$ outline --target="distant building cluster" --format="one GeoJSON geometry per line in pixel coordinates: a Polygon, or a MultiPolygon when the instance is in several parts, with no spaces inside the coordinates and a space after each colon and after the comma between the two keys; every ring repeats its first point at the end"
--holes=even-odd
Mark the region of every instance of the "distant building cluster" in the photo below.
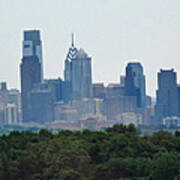
{"type": "Polygon", "coordinates": [[[68,129],[79,128],[94,128],[111,126],[116,123],[128,124],[132,123],[137,126],[142,125],[165,125],[169,126],[177,124],[179,127],[180,117],[180,85],[177,84],[176,73],[174,70],[161,70],[158,74],[158,83],[157,98],[156,105],[152,104],[152,98],[146,95],[146,81],[142,65],[138,62],[131,62],[127,64],[125,76],[120,76],[120,82],[116,84],[109,84],[106,86],[102,83],[93,83],[92,78],[92,67],[91,63],[92,59],[83,49],[79,49],[75,47],[73,34],[72,37],[72,43],[67,53],[64,64],[64,77],[55,79],[44,79],[43,72],[42,43],[39,30],[24,31],[23,50],[23,55],[20,66],[21,94],[18,90],[12,89],[8,90],[5,83],[1,83],[0,90],[0,118],[1,124],[36,124],[45,125],[51,128],[64,128],[68,129]]]}
{"type": "Polygon", "coordinates": [[[0,82],[0,125],[7,124],[16,124],[20,122],[22,122],[21,109],[21,96],[20,92],[16,89],[11,89],[9,90],[8,91],[6,82],[2,82],[1,84],[0,82]]]}

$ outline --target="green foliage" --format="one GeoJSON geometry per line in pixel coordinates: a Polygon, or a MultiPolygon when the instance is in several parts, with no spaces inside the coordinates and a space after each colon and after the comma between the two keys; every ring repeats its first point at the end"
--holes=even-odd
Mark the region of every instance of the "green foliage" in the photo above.
{"type": "Polygon", "coordinates": [[[165,131],[160,131],[155,133],[151,136],[141,136],[138,130],[132,124],[128,126],[118,124],[103,131],[91,131],[87,130],[74,132],[65,130],[60,131],[56,134],[52,134],[50,131],[43,129],[38,132],[24,131],[20,132],[14,131],[7,135],[0,136],[0,179],[5,180],[59,180],[176,180],[180,179],[180,132],[176,131],[174,135],[165,131]]]}
{"type": "Polygon", "coordinates": [[[170,180],[175,179],[175,178],[179,173],[180,162],[180,158],[179,154],[175,153],[161,152],[157,154],[156,154],[153,161],[152,160],[152,164],[151,169],[152,167],[151,174],[151,179],[154,180],[158,179],[159,180],[170,180]]]}

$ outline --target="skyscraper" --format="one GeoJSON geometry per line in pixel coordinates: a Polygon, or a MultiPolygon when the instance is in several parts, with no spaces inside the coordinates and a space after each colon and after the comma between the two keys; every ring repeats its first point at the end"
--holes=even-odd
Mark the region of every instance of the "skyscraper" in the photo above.
{"type": "Polygon", "coordinates": [[[88,56],[83,49],[78,50],[74,45],[74,38],[72,35],[72,44],[71,48],[70,48],[65,61],[65,67],[64,76],[67,92],[68,94],[66,95],[71,97],[68,99],[80,99],[88,97],[92,97],[92,84],[91,65],[91,58],[89,57],[88,56]]]}
{"type": "Polygon", "coordinates": [[[81,49],[77,52],[76,56],[72,59],[72,82],[72,98],[75,99],[79,99],[88,98],[92,97],[92,83],[91,66],[91,59],[86,53],[83,49],[81,49]]]}
{"type": "Polygon", "coordinates": [[[70,82],[72,77],[71,76],[71,68],[72,70],[71,63],[72,59],[75,58],[78,51],[76,47],[74,45],[74,36],[72,33],[72,43],[71,47],[70,47],[67,55],[65,61],[65,67],[64,74],[64,78],[66,82],[70,82]]]}
{"type": "Polygon", "coordinates": [[[64,83],[62,79],[60,78],[56,79],[48,79],[44,80],[44,82],[51,91],[52,93],[54,103],[55,102],[62,101],[64,97],[64,93],[63,88],[64,83]]]}
{"type": "Polygon", "coordinates": [[[76,47],[74,45],[74,36],[72,33],[72,43],[71,47],[70,47],[65,60],[65,64],[64,77],[64,90],[65,88],[64,92],[67,92],[64,95],[64,101],[66,102],[70,102],[68,101],[72,100],[72,59],[75,58],[76,55],[78,51],[76,47]]]}
{"type": "Polygon", "coordinates": [[[162,124],[163,117],[164,118],[168,116],[177,116],[179,115],[178,106],[179,108],[178,96],[177,79],[177,75],[175,71],[174,73],[174,69],[168,70],[164,70],[160,69],[162,70],[158,73],[158,89],[156,93],[157,98],[157,102],[155,108],[155,116],[156,122],[162,124]]]}
{"type": "Polygon", "coordinates": [[[139,63],[128,63],[127,67],[126,68],[125,86],[125,95],[128,96],[136,96],[137,98],[137,106],[140,108],[145,108],[146,104],[146,96],[145,81],[145,77],[143,73],[143,68],[141,64],[139,63]]]}
{"type": "Polygon", "coordinates": [[[29,103],[28,98],[29,94],[35,85],[41,82],[41,67],[38,59],[37,56],[34,56],[30,57],[23,57],[20,67],[21,75],[21,98],[22,112],[23,122],[27,122],[30,121],[29,118],[30,109],[29,108],[29,103]]]}
{"type": "Polygon", "coordinates": [[[30,121],[30,117],[29,114],[30,112],[29,107],[29,103],[28,98],[29,94],[35,85],[41,83],[43,78],[42,67],[42,50],[40,36],[40,31],[34,30],[30,31],[26,31],[24,32],[23,51],[23,56],[22,61],[20,66],[21,80],[21,93],[22,99],[21,97],[22,105],[22,110],[23,122],[27,122],[30,121]]]}
{"type": "Polygon", "coordinates": [[[28,98],[28,103],[29,107],[28,107],[30,112],[29,119],[31,122],[40,123],[38,124],[43,124],[48,122],[52,122],[54,119],[54,113],[53,109],[54,105],[53,93],[52,89],[47,86],[47,84],[41,84],[35,88],[29,93],[28,98]]]}
{"type": "Polygon", "coordinates": [[[43,79],[43,67],[42,50],[42,42],[40,38],[40,31],[38,30],[30,30],[28,31],[24,31],[24,35],[23,48],[23,57],[32,57],[36,56],[38,59],[41,66],[41,82],[43,79]]]}

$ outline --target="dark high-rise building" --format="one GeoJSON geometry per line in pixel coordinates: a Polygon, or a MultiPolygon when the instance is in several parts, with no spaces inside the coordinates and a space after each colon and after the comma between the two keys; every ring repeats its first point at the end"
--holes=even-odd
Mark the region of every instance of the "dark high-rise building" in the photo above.
{"type": "Polygon", "coordinates": [[[74,41],[72,37],[72,47],[70,48],[65,61],[65,72],[64,70],[65,83],[67,91],[67,98],[69,95],[69,99],[80,99],[88,97],[92,97],[92,84],[91,65],[91,58],[89,57],[88,56],[83,49],[77,50],[74,46],[74,41]]]}
{"type": "Polygon", "coordinates": [[[22,108],[22,112],[23,122],[27,122],[30,121],[29,118],[29,103],[28,98],[29,94],[35,85],[41,82],[41,66],[39,61],[36,55],[31,57],[23,57],[20,67],[21,77],[21,98],[22,104],[21,102],[22,108]]]}
{"type": "Polygon", "coordinates": [[[43,79],[43,68],[42,51],[42,44],[40,36],[40,31],[38,30],[27,30],[29,31],[24,31],[23,49],[23,57],[32,57],[36,56],[38,59],[41,66],[41,82],[43,79]]]}
{"type": "Polygon", "coordinates": [[[156,105],[155,108],[155,115],[156,123],[162,124],[163,117],[164,118],[170,116],[177,116],[179,115],[178,106],[179,108],[178,95],[177,80],[177,76],[173,69],[171,70],[164,70],[160,69],[162,70],[158,73],[158,89],[156,93],[157,99],[156,105]]]}
{"type": "Polygon", "coordinates": [[[36,84],[38,84],[41,82],[42,82],[43,77],[42,56],[42,48],[40,36],[40,31],[38,30],[29,30],[31,31],[26,31],[24,32],[23,49],[23,56],[22,61],[20,66],[21,80],[21,89],[22,99],[21,97],[22,105],[22,112],[23,122],[27,122],[31,120],[30,119],[29,113],[30,113],[29,107],[29,103],[28,98],[29,94],[36,84]]]}
{"type": "Polygon", "coordinates": [[[143,68],[141,64],[139,63],[128,63],[127,67],[126,68],[125,86],[125,95],[128,96],[136,96],[137,98],[137,106],[140,108],[145,108],[146,104],[146,96],[145,81],[145,77],[143,73],[143,68]]]}
{"type": "Polygon", "coordinates": [[[37,123],[42,124],[46,123],[51,122],[54,120],[54,110],[53,112],[54,104],[54,96],[52,89],[47,86],[47,84],[40,84],[39,87],[34,88],[29,94],[28,98],[29,112],[30,110],[29,119],[32,123],[33,122],[37,123]]]}
{"type": "Polygon", "coordinates": [[[64,81],[63,83],[62,79],[58,78],[59,79],[52,79],[44,80],[44,82],[51,91],[52,92],[53,100],[54,102],[63,101],[64,95],[63,86],[64,88],[64,81]]]}

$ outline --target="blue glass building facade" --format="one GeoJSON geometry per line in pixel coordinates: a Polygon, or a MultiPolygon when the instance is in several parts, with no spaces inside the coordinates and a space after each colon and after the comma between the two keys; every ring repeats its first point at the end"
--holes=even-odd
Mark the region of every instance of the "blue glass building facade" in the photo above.
{"type": "Polygon", "coordinates": [[[137,98],[137,106],[140,108],[145,108],[146,106],[146,90],[145,81],[145,77],[143,73],[143,68],[141,64],[139,63],[128,63],[128,64],[126,68],[125,86],[125,95],[128,96],[136,96],[137,98]]]}

